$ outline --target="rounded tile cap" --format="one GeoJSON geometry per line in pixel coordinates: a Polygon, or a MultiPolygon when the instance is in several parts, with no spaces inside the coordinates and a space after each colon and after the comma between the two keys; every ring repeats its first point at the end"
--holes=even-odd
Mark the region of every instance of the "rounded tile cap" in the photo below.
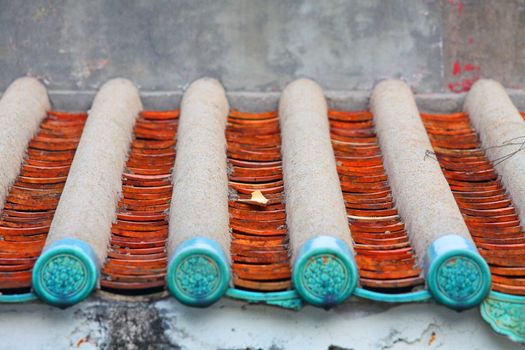
{"type": "Polygon", "coordinates": [[[35,293],[44,301],[50,304],[62,307],[70,306],[79,302],[86,298],[96,287],[99,274],[96,254],[88,244],[78,239],[62,239],[49,246],[41,255],[35,264],[32,275],[32,282],[35,293]]]}
{"type": "Polygon", "coordinates": [[[227,258],[218,243],[210,239],[202,237],[198,237],[183,242],[176,250],[173,257],[169,263],[166,277],[168,289],[175,298],[182,303],[190,306],[203,307],[209,306],[217,301],[225,294],[230,282],[230,270],[227,258]]]}
{"type": "Polygon", "coordinates": [[[310,240],[304,244],[295,260],[293,268],[292,277],[293,283],[297,291],[304,300],[313,305],[328,308],[339,304],[346,300],[352,293],[357,286],[358,278],[358,271],[353,256],[346,243],[339,239],[331,236],[320,236],[310,240]]]}
{"type": "Polygon", "coordinates": [[[490,292],[491,284],[491,274],[487,263],[481,256],[473,244],[469,240],[457,235],[445,235],[435,240],[428,249],[426,259],[426,280],[429,291],[438,302],[456,310],[464,310],[475,306],[481,303],[490,292]]]}

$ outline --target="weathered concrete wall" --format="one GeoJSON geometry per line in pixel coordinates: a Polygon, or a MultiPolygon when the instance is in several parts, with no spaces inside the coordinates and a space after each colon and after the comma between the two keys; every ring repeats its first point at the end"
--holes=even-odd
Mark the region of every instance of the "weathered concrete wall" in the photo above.
{"type": "Polygon", "coordinates": [[[206,309],[194,309],[183,306],[171,298],[152,300],[131,301],[123,299],[111,302],[100,294],[70,309],[62,310],[38,303],[14,306],[0,305],[0,349],[142,349],[203,349],[262,349],[269,350],[302,349],[330,350],[347,349],[389,349],[393,350],[410,349],[473,349],[517,349],[518,345],[492,332],[489,326],[481,320],[478,309],[458,313],[434,304],[417,304],[397,306],[354,300],[329,312],[309,306],[298,312],[260,305],[249,305],[225,299],[206,309]]]}
{"type": "Polygon", "coordinates": [[[28,74],[40,77],[53,89],[91,90],[98,87],[111,77],[123,76],[133,80],[144,90],[180,90],[196,79],[206,75],[220,79],[227,90],[279,91],[289,82],[298,77],[311,77],[328,90],[369,90],[379,79],[401,77],[413,86],[417,92],[462,91],[478,76],[492,77],[511,87],[524,87],[525,41],[523,22],[525,18],[525,6],[521,0],[494,0],[353,0],[244,1],[230,0],[89,1],[61,0],[52,1],[38,0],[29,2],[0,0],[0,91],[17,77],[28,74]]]}
{"type": "Polygon", "coordinates": [[[525,83],[525,2],[521,0],[447,0],[448,4],[444,8],[442,21],[443,35],[443,54],[444,80],[447,85],[446,89],[453,91],[467,91],[474,82],[481,77],[491,77],[499,81],[508,88],[523,88],[525,83]]]}

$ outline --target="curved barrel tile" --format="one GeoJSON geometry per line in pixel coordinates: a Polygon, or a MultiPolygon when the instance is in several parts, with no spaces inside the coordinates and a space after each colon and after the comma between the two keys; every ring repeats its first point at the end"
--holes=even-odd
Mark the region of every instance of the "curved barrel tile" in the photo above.
{"type": "Polygon", "coordinates": [[[2,209],[0,209],[0,281],[0,290],[4,295],[0,300],[14,300],[18,298],[14,293],[29,291],[31,287],[31,273],[33,266],[43,247],[77,147],[87,115],[83,113],[68,113],[53,111],[48,111],[47,116],[41,123],[39,129],[29,143],[19,174],[10,188],[2,209]]]}
{"type": "Polygon", "coordinates": [[[9,189],[18,175],[29,143],[31,139],[36,133],[41,122],[45,117],[50,108],[50,104],[46,89],[43,84],[34,78],[25,77],[18,79],[11,83],[0,99],[0,150],[3,150],[0,154],[0,208],[4,206],[9,189]]]}
{"type": "Polygon", "coordinates": [[[204,78],[192,83],[183,97],[178,131],[177,152],[173,177],[174,188],[171,202],[168,245],[168,269],[166,278],[169,291],[181,302],[188,305],[203,307],[215,303],[226,291],[230,281],[230,260],[229,256],[230,242],[228,203],[228,187],[225,128],[229,107],[224,90],[220,83],[214,79],[204,78]]]}
{"type": "Polygon", "coordinates": [[[326,101],[321,88],[314,81],[302,79],[289,84],[283,92],[279,105],[279,115],[282,134],[282,153],[288,229],[293,261],[292,281],[299,294],[308,302],[317,306],[330,307],[340,303],[350,296],[357,284],[358,274],[353,255],[349,228],[329,132],[326,101]]]}
{"type": "Polygon", "coordinates": [[[480,253],[486,260],[492,272],[492,291],[481,305],[481,315],[498,332],[506,335],[516,341],[523,341],[525,337],[524,329],[525,321],[522,316],[525,305],[523,278],[525,274],[525,263],[523,251],[525,244],[525,235],[514,206],[507,190],[501,182],[500,177],[487,157],[480,143],[478,134],[472,127],[468,116],[463,113],[452,114],[422,114],[422,118],[429,133],[436,157],[441,166],[480,253]]]}
{"type": "Polygon", "coordinates": [[[488,266],[475,247],[470,234],[438,163],[424,156],[432,147],[421,120],[410,88],[401,81],[384,81],[375,87],[371,100],[371,108],[373,112],[385,166],[398,210],[406,225],[411,242],[420,260],[420,265],[425,266],[425,275],[428,288],[438,302],[455,309],[464,309],[472,307],[482,302],[489,292],[491,280],[488,266]]]}
{"type": "Polygon", "coordinates": [[[167,263],[166,245],[168,234],[168,224],[169,210],[172,194],[172,169],[176,158],[175,151],[176,135],[179,111],[174,109],[166,111],[142,111],[136,121],[134,129],[134,135],[126,165],[122,178],[122,196],[119,201],[116,215],[118,220],[112,224],[110,245],[107,258],[101,272],[101,288],[116,293],[149,293],[164,288],[167,263]]]}
{"type": "Polygon", "coordinates": [[[66,306],[79,302],[90,294],[97,284],[101,265],[106,259],[111,228],[122,186],[121,176],[131,143],[132,132],[136,117],[143,108],[136,88],[130,81],[123,79],[114,79],[104,84],[96,96],[87,121],[50,229],[42,254],[37,261],[33,270],[33,287],[38,296],[50,304],[66,306]]]}
{"type": "Polygon", "coordinates": [[[489,265],[492,273],[492,287],[494,291],[516,295],[525,295],[525,287],[522,282],[522,278],[525,274],[525,263],[523,251],[525,244],[525,235],[515,207],[507,189],[502,183],[500,177],[489,160],[480,142],[478,134],[473,128],[468,116],[464,112],[444,115],[421,114],[434,148],[435,155],[452,190],[457,203],[477,247],[489,265]]]}
{"type": "Polygon", "coordinates": [[[357,288],[354,294],[375,299],[406,301],[421,298],[423,294],[413,291],[425,283],[421,267],[417,263],[417,257],[410,243],[404,224],[396,208],[384,166],[372,114],[367,111],[339,111],[329,110],[329,116],[332,142],[352,237],[354,244],[355,257],[359,272],[361,289],[357,288]]]}
{"type": "Polygon", "coordinates": [[[525,217],[525,153],[523,152],[525,139],[525,122],[505,91],[503,87],[498,82],[491,80],[481,80],[476,82],[468,94],[465,103],[464,110],[469,116],[474,127],[479,134],[481,142],[488,158],[493,164],[501,179],[511,196],[521,221],[523,225],[525,217]]]}
{"type": "MultiPolygon", "coordinates": [[[[37,79],[25,77],[18,79],[11,83],[0,100],[0,224],[0,288],[2,294],[17,290],[25,289],[30,287],[30,271],[34,262],[34,257],[40,253],[41,243],[35,236],[40,237],[47,232],[48,226],[42,223],[41,217],[36,223],[30,219],[20,217],[26,215],[25,209],[32,209],[26,205],[42,197],[42,191],[33,198],[34,190],[30,186],[41,186],[21,182],[21,176],[26,180],[37,182],[41,180],[33,178],[44,173],[39,166],[27,165],[27,156],[32,150],[31,145],[40,134],[39,127],[50,109],[50,104],[46,89],[37,79]]],[[[3,295],[1,300],[17,300],[21,295],[3,295]]],[[[44,153],[40,142],[40,150],[33,150],[39,153],[44,153]]],[[[39,215],[28,212],[31,218],[39,215]]]]}
{"type": "Polygon", "coordinates": [[[492,80],[480,80],[474,84],[465,101],[464,110],[469,117],[474,129],[478,132],[485,154],[494,167],[510,197],[517,213],[522,228],[517,231],[514,239],[506,235],[497,241],[498,236],[493,233],[493,240],[487,245],[482,242],[481,246],[485,249],[494,275],[494,289],[503,292],[492,292],[481,306],[481,314],[496,332],[506,335],[515,341],[525,342],[525,299],[523,283],[524,268],[523,255],[524,242],[523,235],[523,225],[525,217],[525,153],[523,153],[525,138],[525,123],[522,116],[512,102],[501,84],[492,80]]]}

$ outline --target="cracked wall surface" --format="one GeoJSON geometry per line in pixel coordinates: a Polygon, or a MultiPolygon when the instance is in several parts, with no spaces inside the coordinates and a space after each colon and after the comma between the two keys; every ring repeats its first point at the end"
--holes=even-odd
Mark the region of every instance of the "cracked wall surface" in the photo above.
{"type": "Polygon", "coordinates": [[[403,0],[330,0],[321,2],[313,0],[279,1],[194,0],[80,1],[71,0],[18,2],[2,0],[0,4],[0,91],[16,78],[28,74],[42,78],[51,89],[91,90],[97,88],[111,77],[124,76],[134,81],[144,90],[178,90],[204,75],[220,79],[227,90],[279,91],[289,82],[299,77],[314,78],[326,90],[368,90],[380,79],[401,77],[414,87],[416,92],[465,91],[479,76],[495,78],[509,87],[524,88],[524,78],[519,73],[525,65],[523,22],[525,6],[521,0],[427,0],[423,1],[403,0]]]}
{"type": "Polygon", "coordinates": [[[389,305],[354,299],[333,310],[329,311],[308,307],[299,312],[260,305],[252,305],[230,300],[221,300],[210,308],[202,309],[188,308],[161,294],[151,299],[143,298],[111,297],[100,291],[88,300],[63,311],[40,303],[31,303],[23,305],[0,305],[0,349],[225,349],[231,350],[250,349],[280,350],[291,349],[454,349],[468,350],[473,349],[516,349],[517,345],[506,338],[495,334],[481,318],[478,309],[458,313],[432,303],[401,305],[389,305]]]}

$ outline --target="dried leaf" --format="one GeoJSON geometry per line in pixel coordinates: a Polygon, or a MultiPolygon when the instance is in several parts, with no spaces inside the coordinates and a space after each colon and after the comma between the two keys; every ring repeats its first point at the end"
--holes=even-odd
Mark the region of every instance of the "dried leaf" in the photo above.
{"type": "Polygon", "coordinates": [[[251,198],[249,199],[240,199],[237,201],[244,203],[261,206],[266,206],[269,200],[264,196],[260,190],[258,190],[251,193],[251,198]]]}

